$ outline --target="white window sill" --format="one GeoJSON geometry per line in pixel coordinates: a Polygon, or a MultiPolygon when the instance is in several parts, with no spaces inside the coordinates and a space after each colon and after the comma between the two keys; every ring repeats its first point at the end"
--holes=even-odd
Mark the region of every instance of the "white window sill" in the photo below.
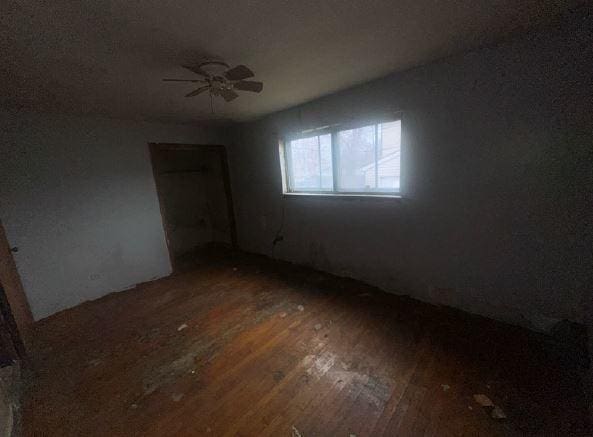
{"type": "Polygon", "coordinates": [[[321,199],[324,198],[328,199],[363,200],[402,200],[403,198],[401,194],[375,194],[353,193],[324,193],[302,192],[286,192],[282,195],[287,198],[317,198],[321,199]]]}

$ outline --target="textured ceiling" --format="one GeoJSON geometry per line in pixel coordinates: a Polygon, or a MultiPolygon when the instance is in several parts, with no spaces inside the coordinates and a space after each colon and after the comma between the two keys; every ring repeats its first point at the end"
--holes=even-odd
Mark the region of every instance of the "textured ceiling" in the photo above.
{"type": "Polygon", "coordinates": [[[3,107],[55,112],[94,114],[123,118],[187,122],[209,119],[249,119],[292,106],[347,87],[501,39],[532,27],[546,24],[571,5],[580,2],[541,0],[225,0],[212,1],[187,0],[17,1],[5,0],[0,8],[0,103],[3,107]],[[242,93],[241,97],[230,103],[215,99],[215,115],[211,114],[209,97],[205,94],[190,99],[182,97],[193,88],[191,84],[161,82],[162,78],[194,78],[192,74],[178,66],[206,56],[220,57],[232,65],[242,63],[251,67],[265,84],[262,94],[242,93]]]}

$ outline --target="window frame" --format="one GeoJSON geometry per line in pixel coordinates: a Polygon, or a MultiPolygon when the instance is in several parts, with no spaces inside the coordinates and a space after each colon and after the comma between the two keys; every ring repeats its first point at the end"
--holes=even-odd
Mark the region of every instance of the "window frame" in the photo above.
{"type": "Polygon", "coordinates": [[[401,165],[402,151],[404,147],[403,134],[403,118],[401,112],[397,115],[377,120],[369,120],[345,124],[339,124],[313,129],[307,130],[294,134],[286,136],[279,141],[279,152],[281,171],[283,195],[306,196],[356,197],[383,198],[402,198],[401,175],[401,169],[400,172],[400,188],[396,191],[340,191],[338,188],[338,167],[339,153],[337,145],[337,138],[338,132],[348,130],[361,128],[367,126],[374,126],[376,131],[378,125],[383,123],[400,122],[401,129],[400,133],[400,170],[401,165]],[[290,142],[296,140],[321,136],[331,134],[331,152],[332,164],[333,190],[329,191],[319,190],[294,190],[291,186],[291,172],[292,168],[290,164],[291,159],[289,151],[290,147],[290,142]]]}

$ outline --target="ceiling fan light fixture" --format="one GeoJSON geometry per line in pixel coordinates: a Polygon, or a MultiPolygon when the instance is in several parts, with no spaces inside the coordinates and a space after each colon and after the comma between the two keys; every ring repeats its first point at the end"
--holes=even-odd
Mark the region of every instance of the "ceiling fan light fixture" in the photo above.
{"type": "Polygon", "coordinates": [[[192,97],[201,94],[205,91],[209,91],[210,96],[221,96],[227,103],[239,97],[236,91],[248,91],[258,93],[263,90],[263,82],[243,80],[255,76],[252,70],[244,65],[239,65],[230,69],[228,64],[220,60],[208,60],[192,65],[183,65],[184,68],[200,76],[200,79],[163,79],[166,81],[173,81],[199,83],[203,83],[204,85],[187,94],[186,97],[192,97]]]}

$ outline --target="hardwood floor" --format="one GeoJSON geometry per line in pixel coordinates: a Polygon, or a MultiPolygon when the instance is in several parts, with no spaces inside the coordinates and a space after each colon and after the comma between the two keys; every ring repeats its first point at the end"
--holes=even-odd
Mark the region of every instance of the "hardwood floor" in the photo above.
{"type": "Polygon", "coordinates": [[[410,436],[589,435],[586,406],[575,371],[538,335],[493,321],[387,294],[357,282],[253,256],[226,253],[213,256],[213,261],[186,268],[185,272],[64,311],[38,323],[35,328],[32,379],[26,390],[22,415],[24,436],[351,436],[410,436]],[[486,394],[508,418],[492,419],[492,407],[482,407],[473,399],[474,394],[486,394]]]}

